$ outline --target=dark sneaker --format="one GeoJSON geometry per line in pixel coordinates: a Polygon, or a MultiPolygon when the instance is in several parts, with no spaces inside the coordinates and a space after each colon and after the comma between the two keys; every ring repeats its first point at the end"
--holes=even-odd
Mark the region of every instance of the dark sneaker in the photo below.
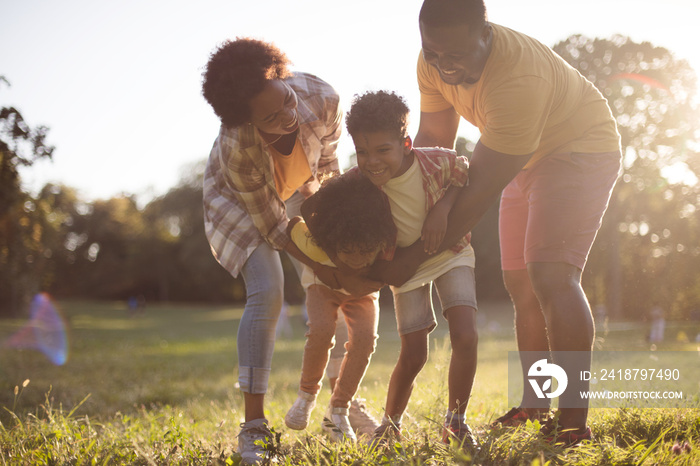
{"type": "Polygon", "coordinates": [[[459,423],[455,424],[445,424],[443,427],[442,443],[449,445],[453,441],[457,443],[462,448],[467,450],[474,451],[477,449],[477,442],[469,426],[464,423],[459,423]]]}
{"type": "Polygon", "coordinates": [[[401,438],[400,425],[388,422],[380,424],[376,429],[369,443],[370,448],[375,448],[381,445],[386,445],[401,438]]]}
{"type": "Polygon", "coordinates": [[[529,420],[534,421],[546,422],[550,416],[548,412],[543,413],[537,416],[531,416],[524,408],[514,407],[504,415],[498,418],[489,425],[492,429],[500,426],[505,427],[517,427],[524,424],[529,420]]]}
{"type": "Polygon", "coordinates": [[[504,427],[515,427],[525,423],[530,419],[526,411],[518,407],[512,407],[505,415],[498,417],[495,421],[491,423],[490,427],[497,427],[500,425],[504,427]]]}
{"type": "Polygon", "coordinates": [[[591,427],[586,427],[581,433],[581,429],[563,429],[554,418],[552,421],[546,423],[539,431],[545,436],[545,442],[554,445],[561,445],[565,447],[572,447],[584,441],[593,441],[594,437],[590,428],[591,427]]]}

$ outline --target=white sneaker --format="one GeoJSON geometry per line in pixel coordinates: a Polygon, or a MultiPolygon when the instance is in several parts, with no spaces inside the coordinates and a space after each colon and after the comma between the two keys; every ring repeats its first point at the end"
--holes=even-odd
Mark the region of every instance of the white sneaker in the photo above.
{"type": "Polygon", "coordinates": [[[331,440],[334,442],[338,442],[349,441],[355,443],[357,440],[354,432],[348,417],[348,409],[346,408],[329,406],[323,419],[322,426],[323,430],[330,434],[331,440]]]}
{"type": "Polygon", "coordinates": [[[257,465],[262,463],[265,459],[267,455],[265,445],[272,443],[273,436],[267,424],[267,420],[263,418],[247,422],[240,425],[241,430],[238,436],[238,450],[242,458],[240,464],[245,465],[257,465]]]}
{"type": "Polygon", "coordinates": [[[348,413],[349,420],[352,427],[357,436],[372,436],[380,424],[372,415],[367,412],[363,399],[354,399],[351,403],[348,413]]]}
{"type": "Polygon", "coordinates": [[[288,428],[295,430],[303,430],[308,426],[311,413],[315,406],[316,395],[307,393],[300,390],[298,393],[298,397],[285,416],[285,423],[288,428]]]}

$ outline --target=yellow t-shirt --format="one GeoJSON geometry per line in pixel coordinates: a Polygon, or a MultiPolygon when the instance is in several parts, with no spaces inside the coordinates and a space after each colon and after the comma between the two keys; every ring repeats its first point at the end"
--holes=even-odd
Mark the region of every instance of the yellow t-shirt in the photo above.
{"type": "Polygon", "coordinates": [[[490,149],[507,154],[520,155],[534,153],[526,168],[547,155],[557,152],[573,152],[596,153],[620,150],[620,140],[615,121],[605,99],[599,91],[577,71],[549,48],[532,38],[502,26],[490,23],[493,30],[492,49],[480,80],[476,84],[455,86],[444,83],[434,67],[426,63],[421,52],[418,62],[417,73],[421,97],[421,111],[426,113],[442,111],[450,107],[480,130],[482,143],[490,149]]]}
{"type": "MultiPolygon", "coordinates": [[[[301,252],[314,261],[327,266],[336,267],[324,250],[317,245],[312,236],[305,222],[303,220],[296,223],[293,227],[290,235],[291,239],[301,252]]],[[[312,285],[318,285],[327,286],[314,273],[311,268],[304,264],[300,278],[301,285],[305,290],[312,285]]],[[[378,300],[379,292],[375,292],[368,295],[378,300]]],[[[341,288],[338,291],[349,295],[347,291],[341,288]]]]}
{"type": "Polygon", "coordinates": [[[315,262],[327,265],[335,266],[330,259],[326,252],[316,244],[305,222],[302,220],[293,225],[290,238],[300,251],[315,262]]]}
{"type": "Polygon", "coordinates": [[[275,183],[276,189],[282,200],[286,201],[293,195],[295,191],[309,180],[312,175],[308,160],[299,139],[297,138],[292,152],[288,155],[283,155],[272,146],[268,147],[273,162],[275,183]]]}

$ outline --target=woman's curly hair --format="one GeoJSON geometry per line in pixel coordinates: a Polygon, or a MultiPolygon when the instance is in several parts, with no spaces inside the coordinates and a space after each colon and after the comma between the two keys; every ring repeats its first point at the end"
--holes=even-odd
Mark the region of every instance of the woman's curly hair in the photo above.
{"type": "Polygon", "coordinates": [[[238,38],[234,41],[228,40],[224,42],[211,54],[203,75],[202,94],[226,127],[236,127],[250,121],[251,113],[249,103],[251,99],[261,92],[266,84],[272,80],[284,79],[292,75],[288,67],[291,63],[284,53],[273,44],[250,38],[238,38]]]}
{"type": "Polygon", "coordinates": [[[409,109],[403,98],[392,92],[379,91],[375,92],[368,92],[362,95],[356,95],[352,103],[351,108],[346,115],[346,126],[351,136],[361,132],[369,132],[386,131],[394,133],[400,139],[407,137],[409,109]]]}
{"type": "Polygon", "coordinates": [[[388,200],[385,194],[369,180],[358,172],[354,171],[328,179],[315,195],[314,209],[306,220],[316,244],[328,253],[335,254],[342,251],[367,252],[373,251],[379,246],[386,247],[394,243],[396,236],[396,227],[393,221],[388,200]]]}

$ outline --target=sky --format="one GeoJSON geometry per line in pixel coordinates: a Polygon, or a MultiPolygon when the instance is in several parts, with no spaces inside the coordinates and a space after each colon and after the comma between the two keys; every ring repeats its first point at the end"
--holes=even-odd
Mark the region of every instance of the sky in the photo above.
{"type": "MultiPolygon", "coordinates": [[[[342,107],[347,110],[354,95],[370,90],[389,89],[405,97],[413,114],[409,131],[414,135],[418,125],[419,97],[414,70],[420,47],[417,17],[423,0],[261,0],[255,1],[227,0],[103,0],[0,0],[0,74],[10,82],[9,87],[0,81],[0,106],[16,106],[30,126],[44,125],[50,128],[47,142],[55,147],[52,160],[39,162],[21,172],[24,188],[35,193],[48,181],[74,187],[86,202],[123,194],[135,194],[142,203],[167,192],[194,163],[207,158],[220,124],[201,94],[201,75],[210,54],[225,39],[252,37],[273,42],[287,54],[296,70],[314,73],[332,85],[340,94],[342,107]]],[[[575,33],[600,38],[620,34],[670,49],[678,58],[686,59],[700,74],[700,0],[486,0],[489,20],[527,34],[551,46],[575,33]]],[[[350,138],[344,132],[337,151],[343,167],[354,150],[350,138]]],[[[463,121],[458,134],[477,140],[479,133],[463,121]]]]}

